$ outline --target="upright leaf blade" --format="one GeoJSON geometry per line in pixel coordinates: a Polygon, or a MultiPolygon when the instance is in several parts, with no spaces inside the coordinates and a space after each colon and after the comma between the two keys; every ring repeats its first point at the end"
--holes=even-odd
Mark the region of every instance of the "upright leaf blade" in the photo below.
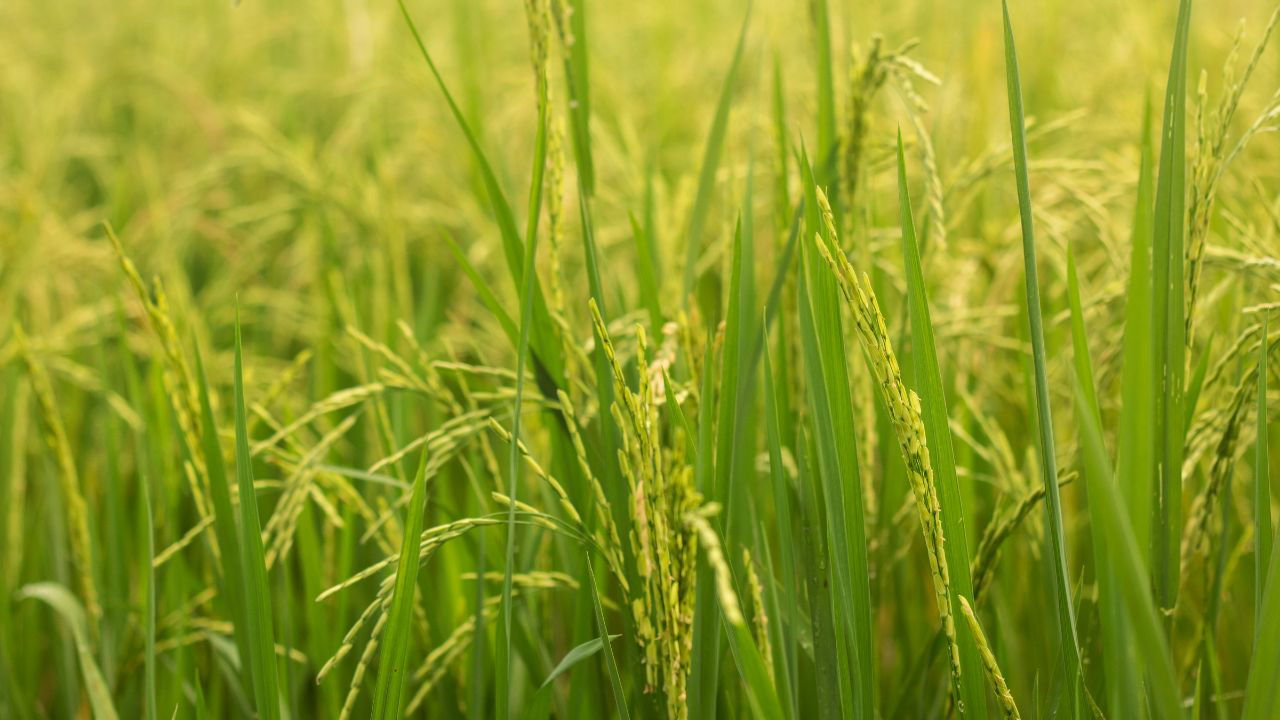
{"type": "Polygon", "coordinates": [[[1255,594],[1256,616],[1259,625],[1262,617],[1264,585],[1270,563],[1270,555],[1273,549],[1268,443],[1267,400],[1269,333],[1267,319],[1264,314],[1258,362],[1258,384],[1256,410],[1256,429],[1254,471],[1255,556],[1255,594]]]}
{"type": "Polygon", "coordinates": [[[777,609],[774,625],[778,639],[775,643],[775,651],[781,659],[779,673],[783,679],[779,684],[791,718],[797,715],[794,689],[797,684],[796,636],[799,626],[798,584],[799,578],[796,570],[791,495],[782,454],[782,423],[780,419],[784,400],[775,380],[771,356],[766,338],[764,352],[765,410],[772,496],[779,550],[779,577],[769,585],[774,595],[781,594],[781,599],[774,601],[777,609]]]}
{"type": "MultiPolygon", "coordinates": [[[[826,512],[828,536],[828,555],[832,560],[832,601],[838,639],[836,651],[846,653],[850,668],[840,681],[851,682],[844,710],[854,717],[869,717],[873,714],[874,668],[871,604],[862,481],[857,461],[857,441],[838,291],[835,278],[826,269],[812,242],[802,243],[800,315],[801,339],[821,485],[826,512]]],[[[805,193],[806,234],[826,233],[825,224],[819,220],[815,181],[807,158],[801,158],[802,180],[805,193]]],[[[834,245],[836,238],[827,238],[828,245],[834,245]]]]}
{"type": "Polygon", "coordinates": [[[1190,0],[1181,0],[1166,91],[1153,225],[1153,339],[1157,388],[1153,417],[1155,426],[1155,455],[1158,481],[1153,525],[1152,562],[1154,585],[1162,606],[1167,612],[1176,606],[1179,585],[1181,524],[1182,466],[1185,433],[1183,408],[1185,357],[1184,281],[1185,151],[1186,59],[1191,5],[1190,0]]]}
{"type": "Polygon", "coordinates": [[[1102,533],[1111,559],[1116,590],[1124,604],[1132,637],[1146,672],[1153,718],[1182,718],[1182,703],[1171,655],[1161,624],[1160,614],[1148,589],[1137,540],[1124,508],[1124,504],[1106,455],[1097,409],[1089,403],[1095,392],[1085,387],[1086,378],[1081,374],[1092,374],[1086,352],[1078,361],[1072,377],[1083,462],[1083,472],[1088,488],[1091,512],[1102,533]]]}
{"type": "Polygon", "coordinates": [[[1255,634],[1253,651],[1250,663],[1242,717],[1246,720],[1267,720],[1275,717],[1280,710],[1280,646],[1280,553],[1271,552],[1261,611],[1259,615],[1260,622],[1255,634]]]}
{"type": "Polygon", "coordinates": [[[743,541],[735,530],[735,520],[745,513],[749,488],[738,488],[739,478],[754,456],[754,378],[751,372],[750,356],[755,336],[754,235],[750,207],[752,185],[749,171],[744,196],[744,211],[734,235],[733,253],[720,378],[717,414],[716,482],[712,498],[721,503],[725,510],[723,522],[726,541],[731,544],[743,541]]]}
{"type": "MultiPolygon", "coordinates": [[[[1138,717],[1140,696],[1131,689],[1141,686],[1142,677],[1136,657],[1132,652],[1128,619],[1122,599],[1118,593],[1117,583],[1127,581],[1118,573],[1101,515],[1096,517],[1095,505],[1106,500],[1091,491],[1086,494],[1092,520],[1090,527],[1099,593],[1100,631],[1107,693],[1106,706],[1112,715],[1119,717],[1138,717]]],[[[1083,405],[1075,411],[1090,413],[1097,425],[1101,428],[1101,418],[1085,329],[1084,314],[1073,250],[1068,246],[1067,261],[1068,295],[1071,317],[1071,330],[1076,374],[1081,380],[1083,405]]],[[[1110,476],[1104,476],[1097,482],[1110,482],[1110,476]]],[[[1086,465],[1084,472],[1097,472],[1086,465]]]]}
{"type": "Polygon", "coordinates": [[[249,448],[243,381],[242,345],[238,305],[236,312],[234,373],[236,469],[240,504],[240,544],[248,630],[249,657],[241,660],[250,666],[256,709],[263,720],[278,720],[281,716],[270,602],[263,544],[249,448]]]}
{"type": "Polygon", "coordinates": [[[415,475],[396,572],[391,606],[383,638],[374,698],[373,718],[380,720],[400,720],[408,671],[407,662],[411,633],[412,614],[417,583],[422,528],[426,501],[426,465],[429,451],[424,449],[415,475]]]}
{"type": "Polygon", "coordinates": [[[686,243],[686,252],[682,296],[686,306],[691,297],[697,277],[696,269],[702,247],[702,236],[710,206],[718,167],[727,130],[737,76],[744,51],[750,12],[750,6],[743,20],[733,57],[724,81],[704,150],[686,243]]]}
{"type": "MultiPolygon", "coordinates": [[[[543,183],[546,166],[549,117],[547,80],[545,66],[535,69],[537,113],[530,187],[527,205],[526,228],[527,247],[523,249],[520,290],[520,331],[516,351],[516,372],[511,439],[508,461],[508,504],[505,560],[501,600],[502,627],[497,664],[496,705],[498,719],[507,720],[510,716],[512,658],[512,577],[515,567],[516,505],[522,465],[519,447],[522,441],[523,395],[526,363],[530,348],[531,330],[537,338],[541,316],[535,314],[535,298],[541,297],[537,273],[538,226],[541,209],[543,183]]],[[[531,39],[534,45],[548,40],[531,39]]],[[[536,12],[531,5],[528,12],[536,12]]]]}
{"type": "Polygon", "coordinates": [[[1022,233],[1027,311],[1029,320],[1033,360],[1040,465],[1046,496],[1045,508],[1050,555],[1046,560],[1050,565],[1051,591],[1056,608],[1055,615],[1058,626],[1062,676],[1072,690],[1071,704],[1076,704],[1075,690],[1080,674],[1080,661],[1074,611],[1071,601],[1061,503],[1058,489],[1055,447],[1048,384],[1029,182],[1025,125],[1020,76],[1013,34],[1006,0],[1002,0],[1006,73],[1015,175],[1022,233]]]}
{"type": "Polygon", "coordinates": [[[252,653],[249,637],[249,622],[246,607],[244,577],[241,546],[237,533],[237,520],[233,509],[227,473],[210,401],[207,379],[198,342],[195,347],[195,360],[201,412],[202,448],[205,459],[207,477],[214,508],[215,534],[220,550],[222,575],[220,579],[219,593],[226,601],[233,625],[234,637],[241,660],[241,676],[246,687],[252,687],[251,667],[248,659],[252,653]]]}
{"type": "Polygon", "coordinates": [[[588,53],[588,40],[586,16],[586,0],[568,0],[570,8],[570,29],[573,41],[569,46],[564,62],[568,89],[568,103],[578,175],[583,194],[590,196],[594,193],[594,167],[590,131],[590,91],[588,53]]]}
{"type": "MultiPolygon", "coordinates": [[[[524,284],[525,250],[516,225],[515,217],[484,151],[440,73],[405,5],[403,0],[398,0],[401,12],[418,48],[462,133],[480,170],[488,198],[500,231],[507,267],[513,283],[519,290],[524,284]]],[[[554,400],[554,390],[551,385],[565,389],[564,362],[560,345],[556,338],[554,326],[536,275],[532,280],[532,292],[528,294],[530,298],[533,327],[530,343],[535,357],[534,367],[540,374],[539,379],[545,395],[554,400]]]]}
{"type": "Polygon", "coordinates": [[[1258,583],[1265,586],[1258,600],[1253,649],[1246,688],[1243,716],[1246,720],[1261,720],[1274,717],[1280,709],[1280,607],[1280,553],[1275,552],[1274,546],[1280,539],[1272,535],[1270,515],[1266,390],[1267,382],[1268,331],[1264,321],[1258,369],[1257,427],[1258,431],[1255,461],[1255,509],[1257,540],[1258,583]]]}
{"type": "Polygon", "coordinates": [[[601,638],[607,638],[611,640],[603,643],[604,654],[607,672],[618,712],[621,720],[630,720],[630,715],[612,647],[611,638],[616,636],[609,635],[604,616],[591,559],[588,555],[585,563],[588,573],[596,621],[599,628],[601,638]]]}
{"type": "Polygon", "coordinates": [[[781,720],[784,716],[773,683],[770,678],[763,659],[751,635],[751,631],[745,623],[734,625],[725,620],[725,625],[730,648],[741,676],[743,692],[747,700],[747,704],[756,720],[781,720]]]}
{"type": "MultiPolygon", "coordinates": [[[[938,358],[907,182],[901,134],[899,131],[897,150],[899,207],[912,343],[915,388],[919,394],[928,450],[939,492],[945,552],[950,578],[950,595],[953,617],[963,617],[960,597],[972,597],[973,589],[965,517],[950,428],[947,405],[938,358]]],[[[971,717],[986,717],[987,696],[981,671],[982,661],[974,634],[967,623],[956,623],[963,671],[960,680],[960,690],[965,712],[971,717]]]]}
{"type": "Polygon", "coordinates": [[[826,166],[825,159],[835,152],[836,136],[836,121],[834,76],[831,43],[830,14],[827,0],[809,0],[809,6],[814,35],[815,75],[817,82],[817,157],[823,160],[823,166],[819,168],[818,176],[821,182],[827,182],[835,174],[833,169],[826,166]]]}

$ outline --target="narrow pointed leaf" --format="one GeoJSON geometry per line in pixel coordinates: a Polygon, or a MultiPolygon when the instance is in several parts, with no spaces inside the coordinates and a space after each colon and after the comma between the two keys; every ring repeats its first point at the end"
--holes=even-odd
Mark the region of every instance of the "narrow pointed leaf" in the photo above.
{"type": "Polygon", "coordinates": [[[23,586],[16,594],[16,599],[38,599],[53,608],[70,630],[79,664],[85,692],[88,696],[95,720],[116,720],[118,716],[112,700],[111,692],[94,657],[94,653],[90,643],[88,622],[83,607],[73,594],[60,584],[51,582],[42,582],[23,586]]]}
{"type": "Polygon", "coordinates": [[[234,387],[235,398],[236,472],[239,492],[242,575],[245,591],[245,608],[247,619],[249,656],[242,659],[242,665],[250,668],[255,703],[260,719],[277,720],[281,717],[270,600],[258,507],[249,449],[243,379],[241,334],[237,307],[235,334],[234,387]]]}
{"type": "MultiPolygon", "coordinates": [[[[963,617],[959,597],[972,597],[973,591],[963,497],[958,478],[945,395],[908,190],[902,140],[899,132],[897,150],[900,223],[910,319],[915,388],[919,395],[929,455],[938,486],[944,538],[944,550],[949,570],[951,611],[954,617],[963,617]]],[[[974,717],[986,717],[987,697],[981,670],[982,661],[974,635],[966,623],[956,623],[963,672],[960,681],[960,690],[965,712],[974,717]]]]}
{"type": "Polygon", "coordinates": [[[1080,679],[1080,662],[1075,617],[1070,591],[1062,512],[1057,480],[1056,455],[1048,386],[1047,369],[1028,173],[1028,157],[1021,84],[1013,33],[1006,0],[1002,0],[1004,15],[1004,35],[1005,61],[1015,174],[1022,233],[1027,311],[1029,320],[1034,370],[1035,399],[1040,467],[1046,494],[1045,510],[1049,540],[1050,590],[1055,607],[1062,676],[1071,691],[1070,703],[1074,707],[1077,701],[1075,689],[1080,679]]]}
{"type": "Polygon", "coordinates": [[[408,674],[408,650],[411,639],[412,614],[419,567],[420,544],[427,493],[425,473],[428,451],[424,450],[421,454],[418,470],[415,474],[396,571],[392,602],[382,642],[374,700],[373,718],[380,720],[398,720],[402,715],[403,697],[408,674]]]}

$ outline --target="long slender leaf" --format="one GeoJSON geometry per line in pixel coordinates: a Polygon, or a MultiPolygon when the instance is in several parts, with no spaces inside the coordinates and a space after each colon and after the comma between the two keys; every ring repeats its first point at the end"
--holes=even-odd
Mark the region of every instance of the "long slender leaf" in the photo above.
{"type": "Polygon", "coordinates": [[[1045,559],[1050,564],[1051,592],[1055,608],[1062,676],[1071,691],[1070,704],[1075,708],[1077,699],[1075,689],[1080,678],[1080,661],[1075,616],[1071,600],[1061,502],[1057,482],[1056,456],[1049,394],[1034,234],[1028,174],[1027,147],[1021,84],[1013,33],[1006,0],[1002,0],[1006,75],[1015,172],[1022,236],[1025,273],[1026,305],[1029,320],[1034,368],[1034,379],[1039,458],[1043,484],[1046,489],[1045,507],[1050,556],[1045,559]]]}
{"type": "MultiPolygon", "coordinates": [[[[1101,636],[1104,675],[1107,679],[1107,707],[1113,715],[1120,717],[1138,717],[1138,695],[1132,689],[1140,686],[1141,678],[1129,638],[1129,624],[1123,601],[1117,590],[1116,584],[1123,581],[1113,562],[1111,549],[1099,518],[1089,523],[1100,598],[1101,636]]],[[[1084,314],[1073,250],[1068,245],[1067,262],[1068,293],[1075,371],[1081,382],[1085,405],[1076,411],[1090,413],[1098,427],[1102,423],[1085,329],[1084,314]]],[[[1102,499],[1089,492],[1087,497],[1090,509],[1102,499]]]]}
{"type": "MultiPolygon", "coordinates": [[[[963,617],[960,598],[973,596],[969,549],[961,489],[957,473],[946,400],[935,340],[908,189],[901,133],[897,144],[899,207],[915,376],[915,389],[919,392],[929,454],[939,489],[945,553],[950,577],[950,598],[953,617],[963,617]]],[[[982,661],[974,635],[966,623],[956,623],[961,655],[960,693],[965,712],[975,717],[986,717],[987,697],[981,670],[982,661]]]]}
{"type": "Polygon", "coordinates": [[[1269,330],[1265,315],[1262,327],[1258,363],[1258,383],[1256,413],[1256,427],[1254,475],[1255,561],[1255,618],[1260,626],[1264,607],[1263,595],[1272,549],[1272,528],[1269,467],[1267,407],[1268,360],[1269,330]]]}
{"type": "Polygon", "coordinates": [[[249,449],[243,380],[243,359],[238,306],[236,312],[234,375],[236,470],[239,494],[241,567],[245,593],[245,609],[247,622],[248,658],[242,658],[242,665],[249,665],[257,712],[262,720],[278,720],[281,716],[270,599],[258,507],[249,449]]]}
{"type": "MultiPolygon", "coordinates": [[[[497,717],[504,719],[509,718],[510,686],[512,663],[512,576],[515,564],[516,506],[522,463],[519,449],[523,415],[523,385],[530,340],[531,326],[534,320],[532,299],[537,288],[536,255],[538,235],[536,231],[546,154],[547,116],[545,110],[539,116],[534,155],[532,188],[530,194],[527,234],[529,244],[523,255],[520,331],[516,352],[517,359],[511,446],[508,458],[508,512],[507,535],[502,596],[502,634],[497,665],[497,717]]],[[[545,96],[546,88],[541,86],[540,91],[545,96]]]]}
{"type": "Polygon", "coordinates": [[[770,678],[763,659],[751,635],[750,629],[745,623],[734,625],[725,620],[726,630],[730,648],[742,679],[742,687],[753,716],[758,720],[781,720],[784,716],[773,683],[770,678]]]}
{"type": "MultiPolygon", "coordinates": [[[[623,720],[629,720],[630,715],[622,685],[611,642],[603,643],[606,667],[619,715],[623,720]]],[[[602,638],[611,638],[616,636],[608,633],[598,592],[596,580],[590,556],[585,564],[587,569],[591,586],[596,621],[602,638]]]]}
{"type": "Polygon", "coordinates": [[[782,597],[775,602],[774,627],[776,633],[775,652],[779,654],[782,680],[779,684],[791,718],[798,714],[794,689],[797,684],[797,665],[795,635],[799,626],[797,590],[799,580],[796,570],[791,495],[782,454],[782,424],[780,418],[783,408],[781,393],[775,380],[770,351],[766,341],[764,363],[766,425],[773,507],[778,539],[780,570],[775,582],[770,583],[771,593],[776,594],[780,588],[782,597]]]}
{"type": "MultiPolygon", "coordinates": [[[[827,0],[809,0],[809,7],[814,34],[815,74],[817,81],[817,157],[822,158],[835,150],[837,140],[836,135],[836,121],[833,61],[831,46],[830,13],[827,0]]],[[[827,182],[834,173],[834,168],[822,168],[818,174],[820,182],[827,182]]]]}
{"type": "Polygon", "coordinates": [[[702,248],[702,236],[712,199],[717,172],[727,130],[734,92],[745,46],[747,30],[750,18],[749,4],[741,26],[734,54],[724,81],[704,150],[700,172],[686,240],[686,252],[682,296],[686,305],[690,300],[697,277],[696,270],[702,248]]]}
{"type": "Polygon", "coordinates": [[[143,611],[144,635],[144,681],[145,715],[146,720],[155,720],[157,716],[156,671],[156,578],[154,566],[151,560],[154,556],[154,521],[151,496],[150,481],[144,476],[139,476],[143,509],[145,541],[143,545],[146,568],[143,611]]]}
{"type": "MultiPolygon", "coordinates": [[[[1274,552],[1274,546],[1280,539],[1272,536],[1265,576],[1258,579],[1265,587],[1257,613],[1257,626],[1255,630],[1253,651],[1250,662],[1242,717],[1246,720],[1262,720],[1275,717],[1280,710],[1280,552],[1274,552]]],[[[1264,338],[1260,355],[1259,415],[1264,418],[1266,413],[1265,392],[1266,385],[1265,374],[1267,344],[1264,338]]],[[[1260,445],[1259,456],[1266,453],[1266,437],[1264,433],[1257,438],[1260,445]]],[[[1269,507],[1258,509],[1258,515],[1271,512],[1269,507]]],[[[1265,431],[1265,419],[1259,421],[1260,430],[1265,431]]]]}
{"type": "Polygon", "coordinates": [[[594,193],[594,166],[590,130],[590,77],[587,51],[589,47],[587,28],[586,0],[568,0],[570,8],[570,29],[572,40],[564,61],[568,90],[568,103],[579,182],[584,194],[589,196],[594,193]]]}
{"type": "Polygon", "coordinates": [[[1159,612],[1148,589],[1137,541],[1125,512],[1122,498],[1108,462],[1096,413],[1088,404],[1090,393],[1085,390],[1082,377],[1073,372],[1073,382],[1081,444],[1085,465],[1084,472],[1091,501],[1090,506],[1106,540],[1106,545],[1115,563],[1116,588],[1124,601],[1134,641],[1146,671],[1153,717],[1164,718],[1182,718],[1182,704],[1171,656],[1163,631],[1159,612]]]}
{"type": "Polygon", "coordinates": [[[89,637],[89,629],[84,608],[71,592],[61,585],[53,582],[32,583],[20,588],[16,594],[17,599],[38,599],[53,608],[70,629],[79,663],[86,693],[88,695],[94,718],[98,720],[115,720],[118,716],[112,700],[111,692],[95,660],[89,637]]]}
{"type": "Polygon", "coordinates": [[[249,622],[246,608],[244,574],[242,567],[242,554],[224,459],[212,410],[207,379],[198,342],[195,347],[195,359],[201,410],[202,445],[211,497],[214,505],[215,535],[219,546],[222,569],[219,588],[220,595],[225,598],[233,625],[236,646],[242,661],[241,666],[242,681],[246,687],[252,687],[250,659],[253,650],[249,640],[249,622]]]}
{"type": "MultiPolygon", "coordinates": [[[[840,312],[840,301],[834,278],[826,269],[811,242],[802,244],[800,320],[804,368],[812,412],[821,487],[827,522],[829,556],[832,561],[832,602],[835,612],[838,655],[843,652],[841,683],[847,683],[844,712],[853,717],[870,717],[873,710],[874,659],[871,632],[871,607],[862,481],[857,462],[857,439],[852,410],[853,406],[840,312]]],[[[800,159],[806,196],[807,233],[827,232],[819,219],[814,179],[807,159],[800,159]]],[[[835,238],[826,238],[830,246],[835,238]]]]}
{"type": "Polygon", "coordinates": [[[1162,606],[1167,612],[1176,606],[1179,586],[1181,523],[1182,463],[1184,451],[1184,412],[1185,328],[1184,305],[1185,143],[1186,63],[1191,0],[1181,0],[1166,91],[1153,225],[1153,342],[1156,364],[1154,368],[1158,390],[1155,395],[1154,420],[1158,480],[1153,524],[1152,563],[1154,585],[1162,606]]]}
{"type": "MultiPolygon", "coordinates": [[[[451,113],[463,134],[480,170],[489,200],[499,227],[506,261],[513,283],[521,290],[526,283],[523,269],[526,262],[524,244],[521,240],[514,216],[486,154],[444,81],[403,0],[398,0],[400,10],[420,52],[448,105],[451,113]]],[[[546,384],[565,389],[564,362],[540,285],[535,274],[532,280],[532,292],[527,294],[530,299],[533,327],[530,340],[535,356],[535,368],[539,371],[544,393],[554,400],[554,390],[546,384]]]]}
{"type": "Polygon", "coordinates": [[[722,357],[717,414],[716,482],[712,497],[725,508],[724,535],[730,545],[741,544],[742,540],[735,531],[734,519],[745,513],[748,490],[738,490],[738,479],[754,455],[754,379],[750,369],[750,356],[755,335],[754,233],[750,209],[752,190],[750,169],[744,195],[744,212],[734,235],[733,256],[725,328],[725,342],[722,357]]]}
{"type": "Polygon", "coordinates": [[[1155,435],[1151,419],[1155,412],[1155,375],[1152,370],[1155,361],[1153,338],[1151,245],[1153,200],[1152,145],[1150,135],[1151,106],[1148,98],[1145,108],[1141,136],[1140,167],[1131,237],[1130,273],[1126,297],[1121,386],[1121,407],[1117,432],[1117,472],[1135,536],[1140,539],[1139,550],[1145,568],[1149,562],[1155,474],[1155,435]]]}
{"type": "Polygon", "coordinates": [[[408,651],[411,639],[411,623],[419,566],[420,540],[426,503],[426,468],[429,451],[424,449],[420,458],[418,470],[415,474],[408,512],[405,521],[390,610],[383,636],[374,701],[373,717],[380,720],[398,720],[402,715],[405,687],[408,677],[408,651]]]}

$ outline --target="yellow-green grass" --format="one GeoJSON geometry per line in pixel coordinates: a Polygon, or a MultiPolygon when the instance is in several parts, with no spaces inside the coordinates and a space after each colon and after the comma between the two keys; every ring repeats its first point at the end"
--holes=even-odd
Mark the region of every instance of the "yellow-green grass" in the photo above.
{"type": "Polygon", "coordinates": [[[1280,711],[1280,554],[1274,553],[1275,352],[1280,299],[1280,59],[1271,4],[1092,0],[700,3],[543,0],[102,3],[11,1],[0,13],[0,718],[221,717],[713,718],[1275,717],[1280,711]]]}

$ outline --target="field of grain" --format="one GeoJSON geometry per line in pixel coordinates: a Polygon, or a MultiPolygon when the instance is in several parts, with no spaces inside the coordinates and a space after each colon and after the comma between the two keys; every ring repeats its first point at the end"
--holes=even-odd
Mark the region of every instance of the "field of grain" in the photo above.
{"type": "Polygon", "coordinates": [[[1276,349],[1280,339],[1280,10],[1269,0],[781,0],[621,3],[592,0],[173,0],[0,2],[0,718],[605,718],[819,720],[1007,718],[1280,718],[1280,548],[1271,468],[1280,462],[1276,349]]]}

